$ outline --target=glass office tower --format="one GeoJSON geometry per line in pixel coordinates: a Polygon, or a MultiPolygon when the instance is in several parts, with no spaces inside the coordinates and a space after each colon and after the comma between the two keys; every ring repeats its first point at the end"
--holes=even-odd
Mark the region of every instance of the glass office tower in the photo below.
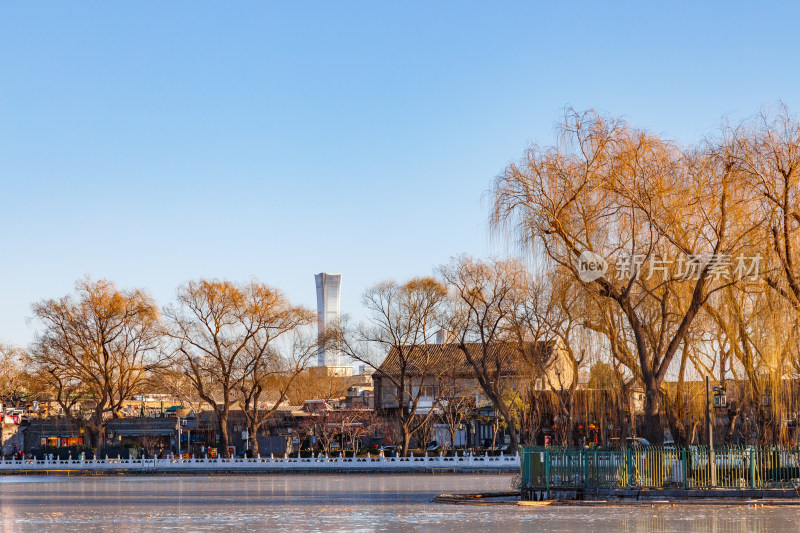
{"type": "MultiPolygon", "coordinates": [[[[317,306],[320,334],[328,327],[338,327],[340,319],[340,300],[341,274],[320,273],[315,276],[317,295],[317,306]]],[[[320,346],[318,352],[318,366],[326,366],[331,367],[340,366],[340,358],[341,346],[336,343],[327,347],[320,346]]]]}

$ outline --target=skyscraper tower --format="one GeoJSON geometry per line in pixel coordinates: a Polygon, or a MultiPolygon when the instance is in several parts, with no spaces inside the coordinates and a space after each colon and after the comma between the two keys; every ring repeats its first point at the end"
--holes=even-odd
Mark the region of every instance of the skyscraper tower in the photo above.
{"type": "MultiPolygon", "coordinates": [[[[340,320],[340,300],[341,274],[320,273],[315,276],[317,295],[317,303],[319,330],[322,334],[328,327],[338,327],[340,320]]],[[[327,349],[321,345],[318,351],[318,366],[336,367],[340,366],[340,360],[341,346],[337,342],[333,345],[328,345],[327,349]]]]}

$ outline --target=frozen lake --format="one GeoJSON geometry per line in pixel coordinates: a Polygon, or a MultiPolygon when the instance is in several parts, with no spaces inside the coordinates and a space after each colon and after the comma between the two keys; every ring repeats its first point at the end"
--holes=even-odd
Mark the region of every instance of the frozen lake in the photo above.
{"type": "Polygon", "coordinates": [[[295,531],[501,531],[516,530],[557,532],[618,531],[629,533],[711,531],[717,533],[800,532],[800,513],[796,507],[761,508],[708,506],[668,507],[540,507],[476,506],[437,504],[430,502],[439,493],[509,490],[513,475],[371,475],[271,475],[186,477],[113,476],[80,477],[0,476],[0,531],[77,531],[295,531]]]}

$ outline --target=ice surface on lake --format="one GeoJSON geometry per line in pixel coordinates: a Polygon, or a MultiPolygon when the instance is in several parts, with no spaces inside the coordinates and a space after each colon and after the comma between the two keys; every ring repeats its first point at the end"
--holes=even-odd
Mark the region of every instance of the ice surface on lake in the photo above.
{"type": "Polygon", "coordinates": [[[797,507],[687,506],[627,506],[600,508],[584,507],[529,507],[452,505],[431,503],[434,496],[441,493],[509,490],[513,475],[366,475],[290,475],[181,477],[143,476],[52,477],[36,476],[0,476],[0,532],[35,531],[83,532],[88,531],[138,532],[143,531],[293,531],[355,532],[364,531],[443,531],[476,532],[489,531],[594,532],[619,531],[628,533],[713,531],[717,533],[800,532],[800,513],[797,507]]]}

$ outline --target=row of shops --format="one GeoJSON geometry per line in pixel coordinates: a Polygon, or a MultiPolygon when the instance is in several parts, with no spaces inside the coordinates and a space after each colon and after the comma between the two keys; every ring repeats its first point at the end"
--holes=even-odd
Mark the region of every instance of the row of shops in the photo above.
{"type": "MultiPolygon", "coordinates": [[[[218,445],[219,441],[216,417],[213,411],[204,411],[199,413],[190,412],[182,413],[173,412],[143,417],[139,416],[111,419],[106,423],[104,448],[117,450],[129,448],[137,450],[137,454],[149,457],[180,453],[202,456],[219,454],[218,445]]],[[[57,419],[30,419],[19,428],[24,433],[24,449],[25,453],[51,452],[61,448],[85,448],[92,440],[89,434],[90,430],[82,420],[61,418],[57,419]]],[[[283,454],[292,443],[291,428],[295,422],[292,410],[282,410],[276,412],[256,436],[262,453],[283,454]]],[[[228,424],[230,454],[249,449],[251,443],[243,413],[232,410],[228,424]]]]}

